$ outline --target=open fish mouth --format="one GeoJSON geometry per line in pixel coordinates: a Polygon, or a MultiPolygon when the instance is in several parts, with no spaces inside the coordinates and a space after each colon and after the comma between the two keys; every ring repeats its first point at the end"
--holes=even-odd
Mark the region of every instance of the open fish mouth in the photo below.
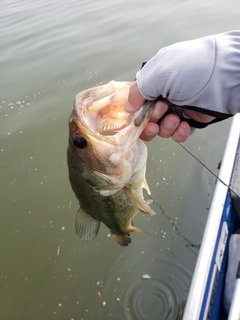
{"type": "Polygon", "coordinates": [[[132,82],[112,82],[107,85],[91,89],[86,91],[82,93],[82,96],[76,99],[76,103],[80,103],[81,114],[79,114],[79,108],[78,110],[78,114],[81,118],[83,124],[90,130],[97,134],[104,135],[113,135],[125,128],[126,128],[129,122],[130,114],[125,111],[124,108],[127,99],[130,86],[132,82]]]}
{"type": "Polygon", "coordinates": [[[98,133],[102,135],[112,135],[123,129],[127,126],[127,120],[129,116],[129,113],[125,112],[124,107],[126,100],[122,101],[116,101],[116,96],[115,98],[113,93],[112,95],[108,96],[108,98],[106,102],[106,105],[96,112],[96,120],[95,125],[93,129],[98,133]]]}

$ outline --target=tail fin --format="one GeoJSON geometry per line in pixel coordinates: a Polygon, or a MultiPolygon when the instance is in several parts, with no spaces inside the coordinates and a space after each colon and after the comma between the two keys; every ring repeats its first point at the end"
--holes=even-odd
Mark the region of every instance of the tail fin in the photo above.
{"type": "MultiPolygon", "coordinates": [[[[130,234],[124,234],[120,235],[112,233],[112,235],[116,242],[122,246],[128,246],[131,242],[130,234]]],[[[137,228],[132,225],[131,226],[129,230],[129,232],[140,233],[147,233],[143,231],[142,230],[137,228]]]]}
{"type": "Polygon", "coordinates": [[[112,234],[113,237],[118,244],[122,246],[127,246],[131,243],[131,239],[129,234],[118,235],[116,234],[112,234]]]}

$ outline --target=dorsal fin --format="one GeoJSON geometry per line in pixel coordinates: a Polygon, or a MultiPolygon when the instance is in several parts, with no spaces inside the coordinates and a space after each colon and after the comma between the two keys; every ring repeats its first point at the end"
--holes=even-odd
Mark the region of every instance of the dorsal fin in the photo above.
{"type": "Polygon", "coordinates": [[[94,240],[96,237],[100,227],[100,221],[96,219],[91,216],[81,207],[80,207],[76,215],[75,224],[75,230],[77,235],[81,240],[86,241],[94,240]]]}

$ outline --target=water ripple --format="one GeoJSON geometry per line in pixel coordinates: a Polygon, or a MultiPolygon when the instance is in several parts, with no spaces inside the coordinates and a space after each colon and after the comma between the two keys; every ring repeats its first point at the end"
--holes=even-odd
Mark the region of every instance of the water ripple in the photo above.
{"type": "Polygon", "coordinates": [[[109,273],[105,273],[105,279],[102,279],[104,284],[98,289],[101,294],[101,301],[96,305],[101,319],[110,315],[114,315],[116,319],[135,320],[159,319],[164,320],[174,320],[181,319],[187,297],[192,273],[189,268],[182,262],[177,254],[170,253],[166,255],[163,253],[156,256],[156,250],[154,259],[151,252],[141,255],[132,252],[128,258],[128,255],[116,257],[109,273]],[[106,305],[103,309],[101,305],[102,301],[106,301],[106,305]]]}
{"type": "Polygon", "coordinates": [[[179,298],[176,292],[172,286],[168,282],[155,278],[150,279],[144,282],[140,280],[131,284],[127,289],[124,296],[123,305],[123,309],[124,315],[126,320],[140,319],[143,320],[151,318],[153,320],[158,319],[161,314],[161,320],[176,319],[179,312],[179,298]]]}

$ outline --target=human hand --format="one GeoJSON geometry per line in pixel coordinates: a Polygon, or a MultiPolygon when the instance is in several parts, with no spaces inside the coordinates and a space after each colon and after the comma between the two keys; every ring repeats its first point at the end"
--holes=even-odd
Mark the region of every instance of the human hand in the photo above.
{"type": "Polygon", "coordinates": [[[210,124],[227,119],[240,111],[240,84],[239,77],[240,55],[240,30],[225,33],[177,43],[161,49],[136,73],[136,82],[131,86],[128,99],[128,103],[125,107],[126,111],[133,112],[137,110],[143,105],[146,100],[157,101],[150,120],[141,136],[142,139],[148,141],[158,135],[165,138],[171,137],[178,142],[183,142],[189,137],[191,130],[189,124],[197,128],[203,128],[210,124]],[[177,114],[169,112],[166,116],[161,119],[170,106],[179,111],[186,118],[190,118],[185,121],[181,121],[177,114]]]}
{"type": "MultiPolygon", "coordinates": [[[[173,114],[168,114],[159,124],[157,123],[161,117],[163,117],[167,110],[170,103],[165,99],[165,101],[157,101],[148,123],[140,137],[142,140],[149,141],[158,135],[163,138],[167,138],[171,137],[174,141],[179,142],[183,142],[187,140],[191,132],[191,128],[189,124],[185,121],[180,121],[179,115],[173,114]]],[[[141,94],[135,81],[131,87],[129,92],[128,101],[126,104],[125,109],[128,112],[135,112],[144,104],[146,100],[141,94]]],[[[199,122],[208,122],[213,121],[214,117],[203,114],[199,112],[194,111],[185,109],[181,107],[174,106],[175,109],[184,111],[184,114],[188,117],[199,122]]],[[[170,107],[173,107],[172,103],[170,107]]]]}

